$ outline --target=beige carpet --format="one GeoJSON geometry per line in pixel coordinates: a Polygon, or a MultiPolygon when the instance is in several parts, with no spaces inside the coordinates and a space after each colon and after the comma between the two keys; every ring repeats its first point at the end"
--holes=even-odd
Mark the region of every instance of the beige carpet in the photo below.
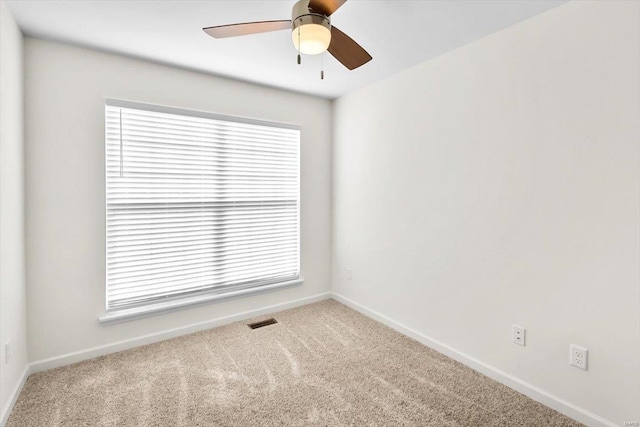
{"type": "Polygon", "coordinates": [[[332,300],[272,314],[280,323],[252,331],[242,322],[32,375],[28,380],[9,420],[8,426],[320,426],[357,425],[380,426],[576,426],[580,424],[332,300]]]}

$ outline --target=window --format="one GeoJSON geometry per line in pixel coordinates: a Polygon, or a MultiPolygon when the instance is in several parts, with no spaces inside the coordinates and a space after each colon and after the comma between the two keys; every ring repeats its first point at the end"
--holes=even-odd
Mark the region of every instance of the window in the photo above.
{"type": "Polygon", "coordinates": [[[159,307],[168,302],[189,300],[198,301],[242,293],[299,281],[299,130],[292,126],[232,118],[197,112],[108,100],[106,106],[106,289],[107,313],[142,307],[159,307]]]}

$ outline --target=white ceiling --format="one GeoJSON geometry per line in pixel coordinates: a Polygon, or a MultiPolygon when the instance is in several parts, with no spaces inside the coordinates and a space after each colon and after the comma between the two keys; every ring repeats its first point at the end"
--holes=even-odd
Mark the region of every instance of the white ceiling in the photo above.
{"type": "Polygon", "coordinates": [[[350,72],[328,54],[324,55],[325,80],[320,80],[321,56],[303,56],[303,64],[298,66],[290,32],[284,31],[224,39],[213,39],[202,32],[201,27],[259,20],[289,19],[294,1],[211,1],[169,0],[159,1],[137,0],[9,0],[8,3],[24,33],[28,35],[70,43],[243,80],[328,98],[335,98],[538,14],[561,4],[567,0],[434,0],[414,1],[350,0],[332,16],[332,23],[359,43],[373,56],[373,61],[350,72]]]}

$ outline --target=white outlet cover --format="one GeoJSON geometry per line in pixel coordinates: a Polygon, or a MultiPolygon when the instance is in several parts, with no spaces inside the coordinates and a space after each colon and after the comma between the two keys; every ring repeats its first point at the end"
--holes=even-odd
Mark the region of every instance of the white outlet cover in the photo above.
{"type": "Polygon", "coordinates": [[[345,276],[346,280],[352,280],[352,270],[350,269],[346,269],[345,272],[345,276]]]}
{"type": "Polygon", "coordinates": [[[527,345],[526,344],[526,330],[524,327],[517,325],[513,324],[515,325],[512,325],[512,341],[517,344],[523,346],[527,345]]]}
{"type": "Polygon", "coordinates": [[[588,370],[588,349],[572,344],[570,346],[570,365],[574,366],[580,369],[588,370]]]}

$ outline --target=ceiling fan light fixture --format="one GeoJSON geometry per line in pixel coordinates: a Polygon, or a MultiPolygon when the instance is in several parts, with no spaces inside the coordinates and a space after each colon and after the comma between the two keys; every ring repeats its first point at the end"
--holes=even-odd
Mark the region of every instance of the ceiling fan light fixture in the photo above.
{"type": "Polygon", "coordinates": [[[331,28],[329,19],[322,15],[316,14],[307,14],[296,18],[293,22],[292,39],[296,50],[304,54],[311,55],[321,54],[327,50],[331,41],[331,28]]]}
{"type": "MultiPolygon", "coordinates": [[[[371,55],[356,42],[347,35],[331,24],[330,18],[337,9],[347,2],[347,0],[299,0],[292,6],[291,20],[281,20],[259,21],[214,26],[202,28],[206,34],[217,39],[278,31],[291,30],[293,44],[298,52],[297,63],[301,65],[301,54],[314,55],[321,54],[327,51],[337,60],[349,70],[353,70],[367,63],[372,59],[371,55]]],[[[323,78],[323,71],[320,76],[323,78]]]]}

